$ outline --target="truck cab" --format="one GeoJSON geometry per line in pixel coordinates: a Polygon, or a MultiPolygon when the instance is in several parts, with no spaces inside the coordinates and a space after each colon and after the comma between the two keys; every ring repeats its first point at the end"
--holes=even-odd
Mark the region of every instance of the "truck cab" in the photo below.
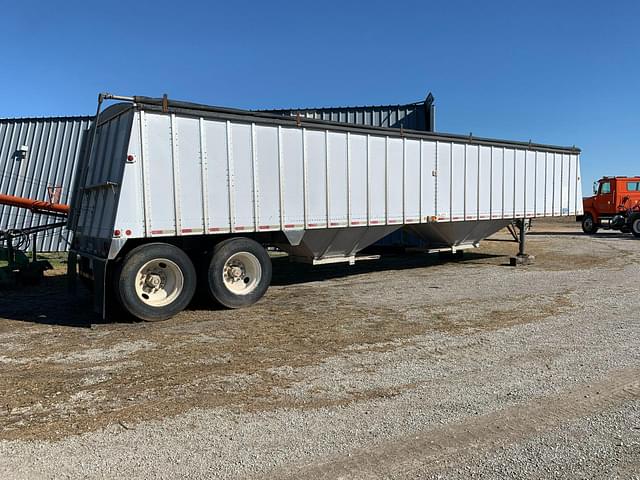
{"type": "Polygon", "coordinates": [[[640,237],[640,176],[631,177],[618,176],[614,177],[604,177],[594,183],[593,196],[583,198],[583,206],[584,214],[576,218],[582,223],[583,232],[587,234],[595,234],[600,228],[617,230],[627,233],[632,232],[636,237],[640,237]]]}

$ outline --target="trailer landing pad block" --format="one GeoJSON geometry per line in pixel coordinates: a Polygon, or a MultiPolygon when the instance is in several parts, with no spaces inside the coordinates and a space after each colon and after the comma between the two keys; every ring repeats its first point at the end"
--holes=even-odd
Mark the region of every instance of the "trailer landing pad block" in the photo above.
{"type": "Polygon", "coordinates": [[[526,254],[521,254],[523,255],[518,254],[518,255],[510,257],[510,266],[515,266],[528,265],[533,264],[535,260],[535,256],[526,254]]]}

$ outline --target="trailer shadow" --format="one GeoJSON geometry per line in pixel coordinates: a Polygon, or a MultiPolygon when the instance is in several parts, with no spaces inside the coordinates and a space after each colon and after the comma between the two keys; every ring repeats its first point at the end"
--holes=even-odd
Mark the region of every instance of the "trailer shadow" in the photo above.
{"type": "Polygon", "coordinates": [[[66,276],[62,273],[58,275],[48,275],[38,284],[29,286],[25,285],[17,288],[0,291],[0,318],[28,322],[38,324],[86,328],[90,328],[92,324],[103,322],[98,315],[93,314],[92,300],[88,291],[79,285],[75,296],[69,293],[66,276]]]}
{"type": "MultiPolygon", "coordinates": [[[[107,319],[103,320],[100,315],[93,313],[93,305],[91,293],[79,284],[75,295],[69,292],[66,276],[61,271],[58,275],[47,275],[40,284],[8,290],[0,290],[0,319],[12,320],[44,325],[51,325],[90,329],[92,325],[105,324],[134,323],[139,321],[125,312],[113,308],[114,302],[109,302],[112,310],[107,319]]],[[[448,263],[472,263],[503,257],[504,255],[469,252],[458,258],[452,255],[440,255],[417,253],[393,253],[385,254],[379,260],[359,261],[355,265],[341,264],[320,265],[316,266],[290,262],[287,257],[273,258],[273,273],[272,286],[283,286],[322,281],[368,273],[401,270],[408,270],[441,265],[448,263]]],[[[224,309],[209,300],[204,292],[199,291],[187,309],[189,311],[224,309]]]]}
{"type": "Polygon", "coordinates": [[[382,256],[379,260],[365,260],[357,262],[353,265],[342,263],[323,265],[310,265],[290,262],[287,257],[273,258],[273,276],[271,284],[275,286],[283,286],[328,280],[366,273],[414,269],[440,265],[452,262],[461,263],[471,263],[482,260],[502,257],[505,255],[469,252],[465,252],[462,257],[457,258],[453,255],[442,255],[418,253],[392,254],[382,256]]]}
{"type": "Polygon", "coordinates": [[[559,236],[569,236],[601,239],[630,240],[639,240],[630,233],[614,232],[598,233],[590,235],[587,235],[580,231],[532,231],[527,233],[527,236],[550,236],[554,237],[559,236]]]}
{"type": "Polygon", "coordinates": [[[512,238],[486,238],[488,239],[484,239],[483,242],[499,242],[508,243],[517,244],[518,242],[512,238]]]}

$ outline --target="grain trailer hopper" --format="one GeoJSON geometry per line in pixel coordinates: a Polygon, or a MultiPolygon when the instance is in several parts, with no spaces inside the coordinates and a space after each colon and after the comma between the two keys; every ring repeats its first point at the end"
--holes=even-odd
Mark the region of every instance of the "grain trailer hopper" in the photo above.
{"type": "Polygon", "coordinates": [[[265,246],[275,246],[289,253],[292,259],[313,264],[356,260],[358,252],[397,229],[406,228],[427,242],[452,246],[464,243],[476,243],[516,220],[544,216],[568,216],[582,213],[579,150],[575,148],[398,129],[339,124],[320,120],[230,109],[162,99],[101,95],[89,147],[78,165],[68,227],[74,232],[71,255],[79,259],[79,274],[93,282],[97,310],[105,316],[108,293],[112,291],[125,310],[146,321],[169,318],[187,306],[199,281],[217,302],[232,309],[249,305],[261,298],[270,284],[271,264],[265,246]],[[103,99],[121,101],[100,112],[103,99]]]}

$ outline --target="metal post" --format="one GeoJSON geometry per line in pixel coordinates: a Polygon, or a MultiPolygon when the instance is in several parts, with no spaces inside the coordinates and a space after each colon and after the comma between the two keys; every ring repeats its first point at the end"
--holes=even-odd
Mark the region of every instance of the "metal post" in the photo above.
{"type": "Polygon", "coordinates": [[[8,266],[11,271],[15,268],[15,260],[13,244],[13,237],[11,233],[8,233],[6,238],[7,244],[7,254],[8,266]]]}
{"type": "Polygon", "coordinates": [[[525,244],[526,236],[525,219],[520,219],[518,223],[519,229],[519,247],[518,256],[525,256],[525,244]]]}
{"type": "Polygon", "coordinates": [[[36,246],[37,235],[35,232],[32,237],[32,261],[35,262],[37,261],[37,244],[36,246]]]}

